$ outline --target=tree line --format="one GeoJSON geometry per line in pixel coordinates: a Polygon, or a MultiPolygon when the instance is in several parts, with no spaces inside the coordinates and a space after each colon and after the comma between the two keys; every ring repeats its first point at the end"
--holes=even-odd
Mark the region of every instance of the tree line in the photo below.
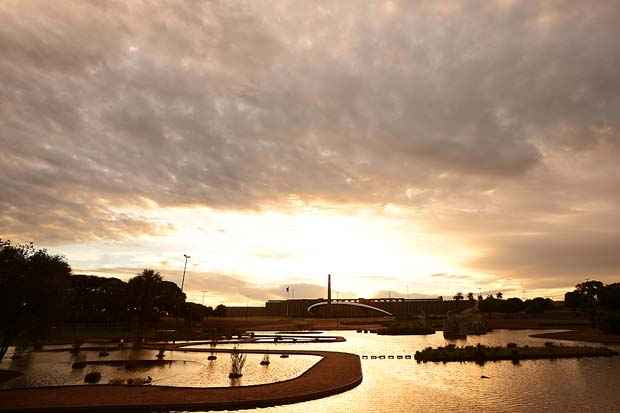
{"type": "Polygon", "coordinates": [[[225,316],[225,307],[221,304],[214,309],[203,305],[186,301],[186,296],[175,283],[163,280],[158,272],[148,269],[125,282],[116,278],[72,274],[71,268],[63,256],[50,254],[47,250],[35,247],[32,243],[16,244],[0,239],[0,361],[10,345],[18,340],[37,341],[48,335],[52,326],[64,323],[123,323],[134,326],[141,332],[145,325],[159,321],[163,317],[182,318],[190,323],[211,316],[225,316]]]}
{"type": "MultiPolygon", "coordinates": [[[[515,297],[504,299],[502,292],[498,292],[494,295],[490,293],[486,298],[479,294],[476,298],[473,293],[469,292],[466,296],[468,301],[478,301],[478,307],[480,311],[489,313],[493,312],[500,313],[516,313],[523,312],[531,314],[541,313],[553,307],[553,302],[550,298],[538,297],[531,299],[523,299],[515,297]]],[[[458,301],[466,299],[464,294],[459,292],[452,298],[458,301]]]]}

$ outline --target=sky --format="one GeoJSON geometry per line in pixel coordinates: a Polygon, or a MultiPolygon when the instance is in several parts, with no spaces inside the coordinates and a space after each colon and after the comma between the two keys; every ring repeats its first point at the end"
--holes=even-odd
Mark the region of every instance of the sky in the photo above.
{"type": "Polygon", "coordinates": [[[255,305],[271,299],[325,296],[326,275],[331,272],[336,297],[427,296],[501,292],[506,296],[558,298],[585,278],[620,282],[620,5],[616,1],[354,1],[197,1],[5,0],[0,5],[0,238],[33,242],[67,258],[74,272],[129,278],[147,267],[160,271],[166,279],[180,283],[185,254],[190,255],[185,287],[189,300],[206,304],[255,305]]]}

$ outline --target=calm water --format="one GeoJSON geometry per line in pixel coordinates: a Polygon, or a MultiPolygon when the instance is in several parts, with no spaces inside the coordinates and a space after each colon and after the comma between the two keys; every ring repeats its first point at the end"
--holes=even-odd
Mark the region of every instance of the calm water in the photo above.
{"type": "MultiPolygon", "coordinates": [[[[477,412],[620,412],[620,356],[615,358],[523,361],[518,367],[509,362],[486,363],[483,367],[472,363],[460,364],[418,364],[412,360],[362,360],[364,380],[360,386],[345,393],[322,399],[293,405],[262,409],[271,413],[300,412],[477,412]],[[488,375],[491,379],[480,379],[481,375],[488,375]]],[[[346,336],[347,342],[326,344],[264,345],[270,348],[314,348],[352,352],[361,355],[413,354],[421,348],[447,344],[440,333],[428,336],[381,336],[345,331],[324,333],[346,336]]],[[[501,330],[485,335],[455,342],[460,345],[480,343],[494,345],[516,342],[520,344],[541,345],[547,340],[531,338],[527,335],[541,332],[524,330],[516,331],[501,330]]]]}
{"type": "Polygon", "coordinates": [[[260,365],[262,354],[248,354],[242,378],[233,381],[228,378],[231,363],[229,354],[217,354],[217,360],[207,361],[208,353],[174,352],[166,352],[166,360],[175,360],[173,363],[161,366],[128,370],[123,366],[89,365],[82,369],[72,369],[72,362],[77,361],[92,361],[146,359],[154,360],[157,352],[152,350],[129,350],[111,351],[109,356],[104,358],[98,357],[98,352],[84,351],[77,355],[72,355],[67,352],[39,352],[25,353],[20,360],[10,360],[11,353],[0,364],[0,368],[22,371],[23,375],[0,386],[0,388],[12,388],[78,384],[85,385],[84,377],[88,372],[95,371],[102,373],[101,384],[107,384],[112,379],[144,378],[151,376],[153,385],[170,385],[196,387],[232,386],[268,383],[297,377],[321,359],[317,356],[292,355],[285,360],[271,354],[269,367],[260,365]]]}
{"type": "MultiPolygon", "coordinates": [[[[364,380],[361,385],[345,393],[322,399],[298,404],[255,410],[272,413],[307,412],[481,412],[620,412],[620,357],[611,358],[545,361],[524,361],[516,366],[509,362],[486,363],[483,367],[472,363],[418,364],[413,360],[362,360],[364,380]],[[480,379],[481,375],[488,375],[491,379],[480,379]]],[[[345,331],[331,331],[323,333],[344,336],[348,341],[340,343],[274,344],[245,345],[250,348],[291,349],[320,349],[352,352],[361,355],[412,355],[421,348],[447,344],[440,333],[427,336],[381,336],[345,331]]],[[[210,366],[205,362],[206,354],[175,351],[167,355],[166,359],[187,360],[186,366],[179,365],[132,374],[136,376],[150,375],[156,379],[155,384],[201,385],[228,385],[227,372],[229,361],[226,355],[220,354],[216,363],[210,366]]],[[[249,356],[242,384],[265,382],[296,376],[318,360],[307,356],[284,359],[272,356],[269,368],[259,366],[260,355],[249,356]]],[[[30,377],[39,377],[39,386],[42,376],[54,381],[54,371],[60,370],[65,380],[71,357],[68,353],[32,353],[19,361],[4,360],[0,368],[19,368],[31,372],[30,377]],[[59,361],[47,357],[59,357],[63,360],[59,367],[53,364],[59,361]]],[[[483,336],[457,341],[458,345],[479,343],[497,345],[515,342],[520,344],[541,345],[547,340],[531,338],[527,336],[540,331],[514,331],[500,330],[483,336]]],[[[128,354],[112,354],[109,358],[130,358],[128,354]]],[[[111,368],[104,375],[123,374],[111,368]]],[[[81,371],[74,379],[81,382],[85,371],[81,371]]],[[[146,358],[153,358],[156,352],[147,352],[146,358]]],[[[87,358],[97,359],[96,354],[86,354],[87,358]]]]}

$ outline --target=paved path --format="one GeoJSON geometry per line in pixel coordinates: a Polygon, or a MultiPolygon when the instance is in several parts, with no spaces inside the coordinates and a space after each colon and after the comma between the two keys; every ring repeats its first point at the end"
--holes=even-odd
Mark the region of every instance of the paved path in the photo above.
{"type": "MultiPolygon", "coordinates": [[[[271,350],[243,349],[243,353],[315,355],[323,358],[301,375],[293,379],[269,384],[234,387],[216,387],[198,388],[163,386],[93,385],[81,385],[46,387],[24,389],[0,390],[0,412],[72,412],[77,411],[102,412],[122,411],[183,410],[231,410],[262,407],[294,403],[320,398],[346,391],[359,385],[362,380],[362,371],[359,357],[354,354],[338,352],[301,350],[271,350]]],[[[180,348],[174,351],[208,352],[229,353],[231,350],[217,349],[202,349],[188,350],[180,348]]]]}

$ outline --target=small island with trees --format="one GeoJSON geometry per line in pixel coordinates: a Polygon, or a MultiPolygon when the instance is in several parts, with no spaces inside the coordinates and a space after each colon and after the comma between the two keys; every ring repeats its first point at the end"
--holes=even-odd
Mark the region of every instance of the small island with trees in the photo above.
{"type": "Polygon", "coordinates": [[[619,355],[617,351],[604,347],[582,346],[562,346],[548,342],[543,346],[519,346],[513,342],[505,346],[487,346],[479,344],[475,346],[470,345],[459,347],[452,344],[442,347],[434,348],[428,347],[421,351],[416,352],[414,357],[417,362],[465,362],[470,361],[482,364],[488,361],[510,360],[517,363],[522,360],[543,359],[577,358],[586,357],[609,357],[619,355]]]}

